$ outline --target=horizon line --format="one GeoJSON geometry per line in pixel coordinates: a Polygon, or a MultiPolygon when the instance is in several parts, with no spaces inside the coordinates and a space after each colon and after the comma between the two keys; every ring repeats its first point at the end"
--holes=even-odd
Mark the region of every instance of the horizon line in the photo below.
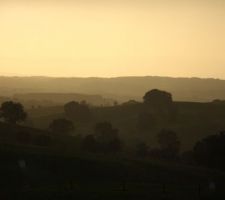
{"type": "Polygon", "coordinates": [[[0,72],[0,77],[11,78],[66,78],[70,79],[74,78],[85,79],[91,78],[100,79],[108,79],[125,78],[145,78],[149,77],[162,78],[168,78],[185,79],[208,79],[221,80],[225,80],[225,78],[211,77],[206,77],[188,76],[169,76],[151,75],[135,75],[117,76],[63,76],[39,75],[2,75],[0,72]]]}

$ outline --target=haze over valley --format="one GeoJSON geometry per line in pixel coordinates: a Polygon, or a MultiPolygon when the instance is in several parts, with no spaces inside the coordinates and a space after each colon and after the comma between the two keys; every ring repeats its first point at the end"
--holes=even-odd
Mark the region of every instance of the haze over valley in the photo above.
{"type": "Polygon", "coordinates": [[[65,0],[0,0],[0,198],[4,200],[18,199],[27,200],[98,200],[102,199],[111,200],[220,200],[225,199],[225,19],[225,0],[65,0]]]}
{"type": "Polygon", "coordinates": [[[130,100],[142,101],[143,94],[148,90],[157,88],[171,92],[175,101],[207,102],[217,99],[224,100],[225,98],[225,81],[217,79],[184,78],[157,77],[147,76],[145,77],[129,77],[107,78],[68,78],[36,77],[0,77],[0,88],[1,96],[9,97],[13,97],[17,99],[30,101],[35,99],[40,101],[40,99],[50,101],[57,103],[64,103],[70,100],[79,100],[77,101],[85,100],[92,104],[112,105],[114,101],[123,102],[130,100]],[[65,99],[64,102],[61,94],[61,100],[58,98],[54,98],[54,94],[60,94],[60,93],[64,94],[65,99]],[[51,93],[53,97],[46,95],[51,93]],[[74,94],[74,97],[70,96],[74,94]],[[92,95],[89,98],[88,95],[92,95]]]}

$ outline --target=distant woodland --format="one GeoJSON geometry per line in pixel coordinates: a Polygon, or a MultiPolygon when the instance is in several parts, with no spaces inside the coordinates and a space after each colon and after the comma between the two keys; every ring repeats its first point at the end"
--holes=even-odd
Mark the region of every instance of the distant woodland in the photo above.
{"type": "MultiPolygon", "coordinates": [[[[97,95],[101,95],[104,99],[113,99],[120,102],[124,102],[132,99],[141,101],[144,93],[149,90],[155,88],[171,92],[175,101],[208,102],[217,99],[225,99],[225,80],[211,79],[187,78],[152,77],[129,77],[107,78],[60,78],[38,77],[0,77],[0,96],[11,96],[17,94],[22,100],[21,94],[32,93],[60,93],[97,95]]],[[[108,101],[105,102],[111,104],[112,100],[108,101]]],[[[23,98],[29,98],[26,94],[23,98]]],[[[45,100],[53,100],[46,97],[45,100]]],[[[101,100],[96,100],[98,104],[101,100]]],[[[104,104],[103,99],[100,103],[104,104]]]]}
{"type": "MultiPolygon", "coordinates": [[[[225,102],[220,98],[207,96],[209,102],[192,102],[175,100],[172,92],[159,89],[148,89],[139,97],[129,99],[125,101],[111,98],[107,95],[83,94],[71,89],[76,85],[71,83],[65,87],[67,81],[54,85],[54,79],[48,78],[42,78],[51,82],[46,89],[40,89],[42,84],[36,84],[28,82],[40,78],[11,78],[12,83],[4,87],[0,101],[0,155],[3,162],[0,167],[1,177],[1,192],[9,196],[15,195],[9,191],[17,191],[16,195],[41,199],[47,194],[53,199],[61,199],[59,195],[67,196],[69,191],[71,196],[83,199],[84,194],[92,197],[93,193],[86,193],[90,188],[94,189],[99,196],[104,191],[111,191],[104,194],[108,197],[109,192],[120,196],[124,194],[130,195],[140,195],[149,191],[146,187],[157,187],[150,190],[154,192],[158,191],[157,197],[168,195],[165,191],[173,192],[174,196],[179,195],[178,200],[186,194],[210,197],[214,195],[224,195],[225,145],[225,102]],[[207,185],[209,180],[214,180],[219,189],[214,189],[210,192],[207,185]],[[12,82],[18,79],[17,88],[12,82]],[[140,192],[136,185],[143,189],[140,192]],[[32,85],[32,90],[27,88],[32,85]],[[174,185],[174,191],[170,186],[174,185]],[[117,190],[112,190],[116,186],[117,190]]],[[[108,87],[108,91],[113,93],[117,90],[113,84],[102,83],[102,88],[108,87]]],[[[129,85],[120,83],[122,87],[118,87],[118,94],[129,85]]],[[[135,95],[140,92],[134,88],[135,95]]],[[[132,94],[132,83],[129,90],[132,94]]],[[[10,78],[2,78],[8,81],[10,78]]],[[[73,83],[77,79],[71,79],[73,83]]],[[[147,197],[153,193],[148,193],[147,197]]]]}

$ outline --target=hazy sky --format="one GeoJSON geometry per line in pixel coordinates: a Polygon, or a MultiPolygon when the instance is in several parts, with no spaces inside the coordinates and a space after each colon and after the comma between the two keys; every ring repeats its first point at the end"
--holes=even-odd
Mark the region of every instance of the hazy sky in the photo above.
{"type": "Polygon", "coordinates": [[[185,1],[167,0],[113,0],[109,1],[93,0],[47,0],[29,0],[0,0],[0,75],[37,75],[60,76],[105,76],[103,77],[134,75],[185,76],[225,78],[225,0],[189,0],[185,1]]]}

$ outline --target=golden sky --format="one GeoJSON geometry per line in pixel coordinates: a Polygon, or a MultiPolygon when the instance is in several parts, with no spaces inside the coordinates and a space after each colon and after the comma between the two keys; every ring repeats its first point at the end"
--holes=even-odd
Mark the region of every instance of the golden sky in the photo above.
{"type": "Polygon", "coordinates": [[[189,0],[185,1],[171,0],[113,0],[109,1],[97,0],[32,0],[0,0],[0,75],[33,75],[90,77],[91,76],[106,77],[139,75],[144,76],[149,75],[183,77],[212,77],[225,79],[225,0],[189,0]]]}

